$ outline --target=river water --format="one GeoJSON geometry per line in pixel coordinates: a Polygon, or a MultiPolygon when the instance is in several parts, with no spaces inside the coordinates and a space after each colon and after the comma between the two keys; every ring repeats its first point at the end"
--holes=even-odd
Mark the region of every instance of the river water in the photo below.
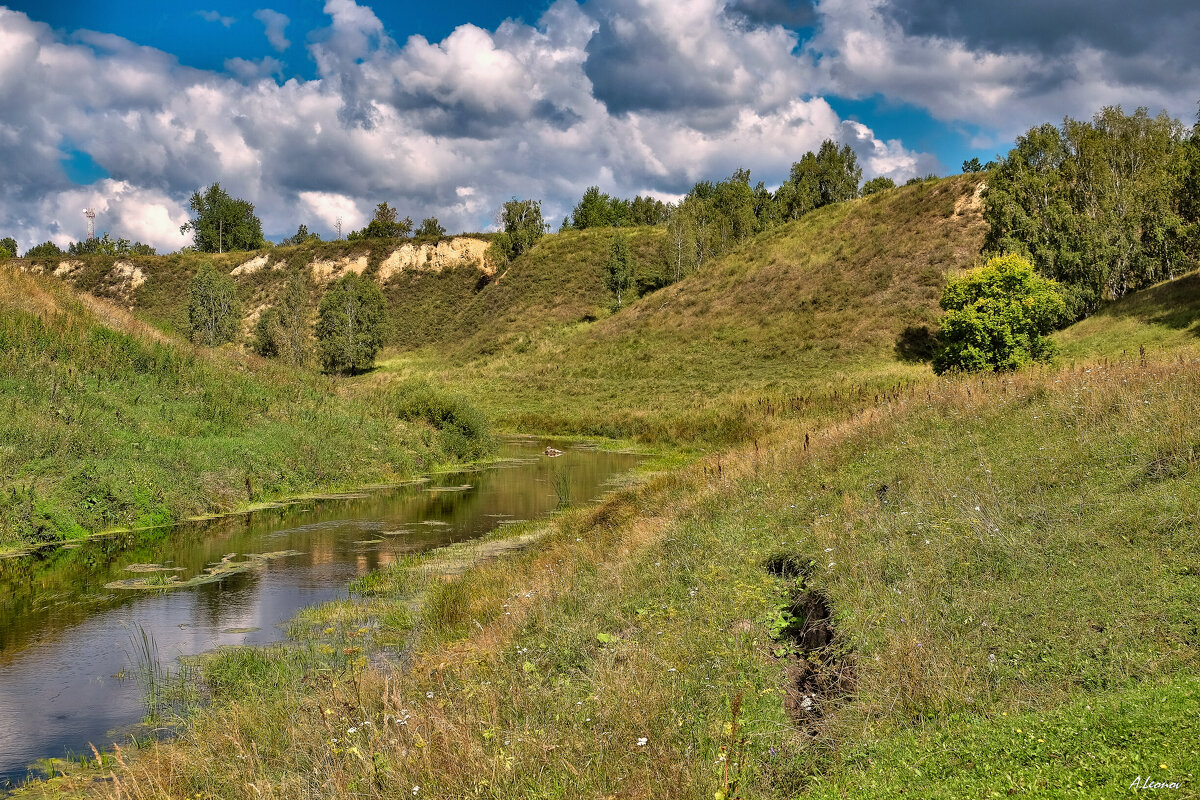
{"type": "Polygon", "coordinates": [[[346,597],[348,582],[403,555],[481,536],[507,522],[544,517],[558,506],[563,476],[569,481],[570,500],[577,503],[600,498],[610,480],[635,466],[636,456],[561,445],[568,452],[555,459],[541,455],[547,441],[521,440],[507,442],[503,454],[511,460],[485,470],[435,475],[426,483],[374,491],[356,497],[315,500],[198,524],[106,537],[18,558],[0,559],[0,789],[25,777],[35,759],[90,753],[90,742],[102,750],[114,742],[124,744],[145,713],[134,672],[136,644],[143,630],[152,636],[164,664],[225,645],[260,644],[286,639],[286,623],[304,606],[346,597]],[[224,557],[297,551],[210,583],[168,590],[106,589],[106,583],[151,575],[193,578],[224,557]],[[180,569],[171,572],[139,573],[126,569],[140,563],[180,569]]]}

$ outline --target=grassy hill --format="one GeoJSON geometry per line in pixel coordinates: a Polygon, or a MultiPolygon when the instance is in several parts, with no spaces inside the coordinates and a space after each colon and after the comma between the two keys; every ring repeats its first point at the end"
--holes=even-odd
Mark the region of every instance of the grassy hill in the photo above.
{"type": "Polygon", "coordinates": [[[327,622],[324,647],[219,652],[202,665],[215,699],[174,741],[145,750],[119,770],[120,792],[137,797],[282,797],[311,785],[331,796],[440,796],[655,797],[668,785],[678,798],[1125,797],[1135,776],[1190,786],[1200,777],[1200,665],[1195,610],[1200,601],[1200,548],[1194,535],[1200,471],[1193,432],[1200,426],[1200,359],[1178,320],[1200,312],[1189,294],[1193,275],[1108,310],[1135,341],[1163,341],[1162,349],[1096,362],[1115,346],[1104,325],[1060,334],[1085,363],[970,379],[932,379],[877,400],[863,397],[821,428],[782,418],[759,443],[731,448],[538,527],[539,545],[466,570],[450,567],[462,553],[422,555],[357,583],[357,599],[311,616],[327,622]],[[340,657],[398,634],[375,626],[396,608],[417,609],[407,624],[411,668],[400,674],[340,657]],[[297,681],[332,670],[344,676],[295,693],[297,681]]]}
{"type": "MultiPolygon", "coordinates": [[[[463,342],[398,352],[382,365],[389,374],[433,374],[467,394],[506,429],[637,438],[647,442],[720,444],[752,438],[778,413],[811,409],[814,404],[839,405],[849,392],[872,395],[929,373],[921,361],[947,271],[972,266],[985,232],[978,204],[979,178],[964,176],[902,188],[826,208],[764,233],[678,283],[648,294],[614,314],[599,312],[594,322],[585,311],[611,302],[600,287],[608,236],[594,231],[550,237],[513,266],[506,291],[519,295],[536,280],[542,285],[574,288],[539,294],[566,298],[558,316],[564,326],[467,336],[463,342]],[[567,260],[565,252],[585,250],[587,259],[567,260]]],[[[502,331],[510,316],[493,312],[478,329],[502,331]]]]}
{"type": "MultiPolygon", "coordinates": [[[[213,703],[192,716],[176,738],[126,759],[114,785],[61,781],[71,791],[153,797],[413,796],[597,797],[762,798],[820,797],[1117,797],[1137,775],[1191,787],[1200,776],[1199,546],[1193,533],[1200,507],[1199,280],[1197,272],[1133,295],[1057,335],[1064,360],[1011,375],[936,379],[920,355],[947,270],[971,265],[983,236],[976,180],[967,176],[902,188],[832,207],[762,235],[696,274],[612,314],[599,287],[608,235],[589,231],[549,237],[497,279],[470,286],[452,271],[415,275],[393,302],[406,302],[413,330],[379,370],[341,385],[350,398],[372,398],[400,377],[436,377],[468,393],[508,428],[637,436],[648,442],[709,448],[710,454],[621,490],[600,504],[494,534],[498,540],[415,557],[358,581],[352,599],[311,611],[293,632],[307,646],[218,652],[198,665],[213,703]],[[372,651],[404,641],[408,670],[390,670],[372,651]]],[[[655,230],[637,231],[639,255],[653,259],[655,230]]]]}
{"type": "Polygon", "coordinates": [[[207,351],[173,339],[106,301],[72,291],[57,280],[0,267],[0,404],[4,416],[0,455],[0,548],[18,547],[110,528],[161,524],[192,515],[224,511],[301,492],[393,481],[451,458],[435,437],[422,436],[422,426],[401,424],[391,412],[391,398],[384,392],[347,402],[329,379],[289,371],[231,351],[207,351]]]}

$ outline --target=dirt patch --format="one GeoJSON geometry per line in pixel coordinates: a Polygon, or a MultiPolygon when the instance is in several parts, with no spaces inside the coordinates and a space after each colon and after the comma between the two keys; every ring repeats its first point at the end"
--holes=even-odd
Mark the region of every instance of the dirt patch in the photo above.
{"type": "Polygon", "coordinates": [[[230,273],[233,276],[248,275],[259,271],[267,266],[269,259],[268,255],[264,254],[255,257],[244,263],[234,268],[230,273]]]}
{"type": "Polygon", "coordinates": [[[144,272],[131,262],[122,260],[115,263],[109,274],[109,278],[112,282],[123,284],[125,294],[139,287],[145,283],[146,279],[144,272]]]}
{"type": "Polygon", "coordinates": [[[986,181],[980,181],[976,187],[972,194],[962,196],[956,200],[954,210],[955,216],[960,216],[966,213],[977,215],[982,214],[983,206],[983,194],[987,187],[986,181]]]}
{"type": "Polygon", "coordinates": [[[355,257],[348,256],[337,259],[318,259],[312,262],[310,266],[312,277],[319,284],[327,283],[339,277],[348,272],[353,272],[360,275],[368,268],[368,255],[360,255],[355,257]]]}
{"type": "Polygon", "coordinates": [[[795,589],[782,611],[782,623],[775,637],[778,644],[774,654],[785,662],[784,708],[797,728],[811,735],[819,733],[819,722],[835,710],[839,702],[851,693],[855,686],[853,663],[847,648],[843,646],[832,623],[832,614],[828,600],[820,590],[806,586],[812,562],[793,555],[773,557],[766,565],[768,571],[782,579],[794,581],[795,589]]]}
{"type": "Polygon", "coordinates": [[[488,242],[467,237],[457,237],[432,244],[426,243],[418,245],[405,244],[390,254],[380,265],[379,280],[385,282],[395,275],[407,270],[417,270],[438,272],[461,265],[474,267],[489,275],[495,271],[487,265],[484,256],[488,246],[488,242]]]}

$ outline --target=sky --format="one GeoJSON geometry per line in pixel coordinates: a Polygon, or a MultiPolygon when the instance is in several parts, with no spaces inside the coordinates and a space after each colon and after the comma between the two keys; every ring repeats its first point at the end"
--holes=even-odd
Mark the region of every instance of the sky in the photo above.
{"type": "Polygon", "coordinates": [[[278,241],[303,224],[325,238],[366,225],[376,204],[385,200],[416,221],[435,215],[450,232],[494,229],[500,204],[513,197],[540,199],[547,219],[557,226],[590,184],[613,195],[677,199],[699,178],[720,179],[742,166],[771,188],[784,181],[793,162],[828,138],[853,147],[866,178],[956,174],[965,158],[1004,155],[1018,135],[1036,124],[1088,118],[1106,105],[1141,106],[1193,123],[1200,98],[1199,5],[1192,0],[1141,0],[1134,15],[1126,0],[529,0],[411,3],[345,0],[186,0],[14,1],[0,5],[0,237],[14,236],[22,251],[48,239],[62,246],[86,236],[85,206],[97,209],[96,230],[172,251],[191,242],[180,232],[192,193],[213,183],[254,204],[268,237],[278,241]]]}

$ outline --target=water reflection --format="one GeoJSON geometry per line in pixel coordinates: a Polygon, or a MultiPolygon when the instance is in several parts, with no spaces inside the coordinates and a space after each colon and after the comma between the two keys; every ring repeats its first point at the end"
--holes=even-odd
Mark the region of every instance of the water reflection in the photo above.
{"type": "Polygon", "coordinates": [[[373,492],[358,498],[314,501],[191,526],[114,536],[17,559],[0,559],[0,784],[23,777],[29,764],[37,758],[87,752],[89,741],[102,747],[121,738],[120,729],[136,724],[143,714],[137,683],[115,677],[130,666],[130,633],[140,627],[153,634],[164,660],[199,653],[217,646],[275,641],[284,637],[282,625],[304,606],[345,596],[349,581],[404,554],[478,537],[506,521],[544,516],[558,504],[554,474],[567,474],[574,501],[599,497],[608,478],[632,468],[635,456],[572,448],[558,459],[540,457],[545,441],[510,442],[506,454],[521,459],[493,469],[436,476],[429,483],[373,492]],[[183,568],[176,574],[186,581],[226,555],[287,551],[300,552],[211,583],[164,592],[105,589],[110,582],[139,576],[126,570],[129,564],[157,564],[183,568]]]}

